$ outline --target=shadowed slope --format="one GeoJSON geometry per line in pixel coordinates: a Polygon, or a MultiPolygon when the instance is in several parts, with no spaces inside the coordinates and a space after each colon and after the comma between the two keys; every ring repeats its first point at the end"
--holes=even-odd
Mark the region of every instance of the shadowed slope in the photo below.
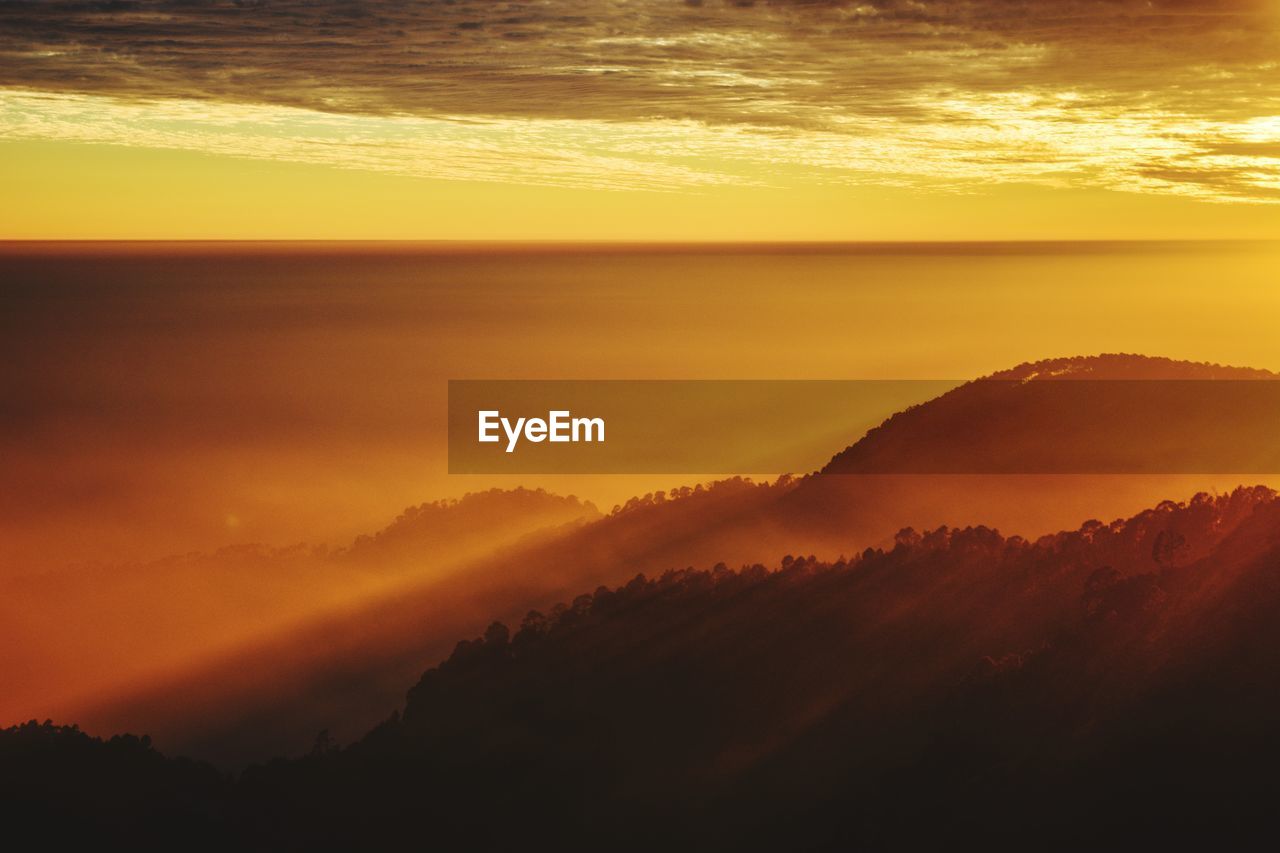
{"type": "MultiPolygon", "coordinates": [[[[1101,380],[1272,378],[1267,372],[1124,355],[1107,355],[1030,363],[973,383],[893,417],[836,458],[822,473],[760,485],[734,480],[637,498],[607,517],[553,529],[464,565],[445,579],[423,569],[424,582],[403,587],[362,607],[321,615],[276,636],[252,643],[78,719],[100,731],[144,727],[164,747],[233,765],[306,749],[315,730],[327,729],[343,742],[355,737],[399,701],[403,685],[426,665],[446,654],[457,636],[474,633],[494,618],[510,620],[586,589],[619,583],[639,572],[658,573],[674,568],[771,562],[779,553],[802,552],[830,560],[873,546],[891,545],[893,534],[907,520],[919,527],[983,525],[1030,536],[1078,523],[1080,518],[1127,515],[1168,495],[1237,485],[1239,477],[967,474],[835,474],[843,469],[893,470],[914,453],[941,460],[981,429],[996,432],[1026,453],[1051,458],[1057,447],[1036,425],[1045,418],[1028,410],[1025,399],[1004,390],[1063,376],[1101,380]]],[[[394,554],[410,565],[435,566],[431,526],[421,527],[417,539],[406,533],[420,522],[408,519],[350,550],[377,566],[378,554],[394,554]]],[[[1093,443],[1128,434],[1129,425],[1108,423],[1102,404],[1078,419],[1093,443]]],[[[1231,442],[1230,430],[1209,424],[1198,435],[1215,442],[1231,442]]],[[[1168,426],[1167,437],[1189,434],[1168,426]]]]}
{"type": "MultiPolygon", "coordinates": [[[[392,593],[357,606],[319,614],[276,635],[256,641],[80,715],[82,723],[96,731],[144,728],[166,750],[201,756],[230,767],[280,754],[297,754],[309,747],[316,730],[327,729],[340,741],[355,738],[401,701],[405,687],[427,664],[447,654],[458,637],[481,628],[495,617],[515,619],[530,609],[642,570],[660,570],[689,559],[714,563],[717,530],[727,526],[741,533],[791,484],[759,485],[732,479],[712,486],[637,499],[613,514],[590,523],[578,521],[539,530],[480,559],[458,565],[446,576],[432,570],[436,556],[428,540],[403,554],[415,554],[422,582],[397,586],[392,593]]],[[[762,544],[775,554],[780,548],[761,534],[762,544]]],[[[351,554],[371,548],[357,544],[351,554]]]]}
{"type": "MultiPolygon", "coordinates": [[[[1280,710],[1280,647],[1273,616],[1280,607],[1280,499],[1268,488],[1162,504],[1121,522],[1095,523],[1030,542],[985,528],[901,531],[894,546],[835,563],[788,556],[779,569],[678,571],[581,596],[545,615],[530,614],[516,633],[497,623],[419,679],[403,711],[345,750],[321,739],[308,757],[252,768],[205,813],[241,847],[278,849],[389,849],[427,842],[452,849],[491,849],[553,838],[560,849],[821,849],[930,847],[960,838],[1004,849],[1112,849],[1180,841],[1232,845],[1258,843],[1270,830],[1270,780],[1280,747],[1271,722],[1280,710]]],[[[26,802],[80,804],[101,778],[70,773],[24,788],[12,767],[0,766],[4,790],[22,790],[26,802]]],[[[120,777],[142,790],[172,770],[153,767],[149,773],[120,777]]],[[[204,782],[178,781],[180,798],[205,790],[204,782]]],[[[0,746],[30,735],[13,731],[0,735],[0,746]]]]}
{"type": "Polygon", "coordinates": [[[389,842],[405,831],[404,814],[430,824],[433,837],[484,846],[552,832],[573,846],[798,849],[853,844],[934,843],[957,834],[1055,848],[1166,839],[1184,832],[1229,841],[1264,829],[1266,781],[1280,745],[1266,721],[1280,709],[1274,633],[1261,619],[1280,605],[1280,504],[1270,490],[1254,489],[1178,505],[1168,503],[1123,522],[1096,524],[1031,543],[981,528],[903,534],[892,550],[868,552],[850,564],[787,558],[780,570],[678,572],[581,597],[547,617],[531,616],[514,636],[498,624],[426,675],[410,693],[405,712],[341,754],[254,770],[242,783],[254,807],[300,809],[312,798],[354,805],[361,828],[389,842]]]}
{"type": "MultiPolygon", "coordinates": [[[[412,508],[376,536],[360,538],[348,549],[238,545],[207,553],[191,553],[143,563],[82,566],[5,578],[0,584],[0,643],[19,651],[0,666],[6,689],[0,697],[0,725],[35,716],[71,714],[88,723],[87,705],[118,700],[125,690],[207,663],[211,657],[293,630],[319,613],[344,612],[429,580],[438,581],[469,562],[542,528],[600,517],[592,504],[538,490],[519,489],[510,491],[492,490],[412,508]]],[[[125,722],[150,728],[159,720],[145,716],[125,722]]]]}

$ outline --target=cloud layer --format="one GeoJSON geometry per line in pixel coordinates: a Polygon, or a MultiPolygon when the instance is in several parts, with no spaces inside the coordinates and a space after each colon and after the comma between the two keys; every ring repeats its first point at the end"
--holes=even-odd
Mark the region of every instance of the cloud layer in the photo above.
{"type": "Polygon", "coordinates": [[[1276,201],[1280,192],[1280,14],[1250,0],[954,0],[797,0],[766,2],[584,0],[324,3],[289,0],[284,2],[0,3],[0,78],[9,137],[29,138],[36,122],[47,134],[104,140],[136,133],[152,144],[234,149],[249,156],[344,159],[353,167],[483,179],[517,157],[508,179],[571,185],[692,188],[706,183],[781,180],[776,167],[795,167],[812,179],[959,186],[1014,180],[1174,192],[1218,200],[1276,201]],[[171,112],[195,116],[201,104],[210,123],[186,138],[156,131],[171,112]],[[518,152],[531,141],[548,153],[539,163],[518,152]],[[390,134],[384,150],[370,151],[367,137],[390,134]],[[35,93],[57,93],[65,98],[32,106],[35,93]],[[80,114],[60,121],[56,103],[80,114]]]}

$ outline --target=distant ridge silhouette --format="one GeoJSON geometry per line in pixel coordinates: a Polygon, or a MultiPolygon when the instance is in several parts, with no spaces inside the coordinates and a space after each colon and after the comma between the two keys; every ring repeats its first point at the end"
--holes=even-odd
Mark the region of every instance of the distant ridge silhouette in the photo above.
{"type": "Polygon", "coordinates": [[[980,378],[894,415],[831,459],[821,474],[882,473],[1094,473],[1277,472],[1280,466],[1271,436],[1280,426],[1280,386],[1237,382],[1280,379],[1271,371],[1126,354],[1106,354],[1029,362],[980,378]]]}

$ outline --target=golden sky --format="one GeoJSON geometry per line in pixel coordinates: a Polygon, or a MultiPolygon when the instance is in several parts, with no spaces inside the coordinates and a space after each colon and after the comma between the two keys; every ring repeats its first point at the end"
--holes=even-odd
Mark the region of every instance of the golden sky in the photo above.
{"type": "Polygon", "coordinates": [[[19,2],[0,5],[0,157],[6,173],[0,236],[12,238],[332,238],[761,240],[1271,237],[1280,216],[1280,7],[1272,0],[1030,0],[721,2],[717,0],[590,0],[312,3],[285,2],[19,2]]]}

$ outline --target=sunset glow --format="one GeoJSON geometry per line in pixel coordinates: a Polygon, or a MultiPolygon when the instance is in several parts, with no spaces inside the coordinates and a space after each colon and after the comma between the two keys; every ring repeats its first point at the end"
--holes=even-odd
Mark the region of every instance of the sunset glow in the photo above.
{"type": "Polygon", "coordinates": [[[1280,32],[1276,11],[1260,2],[991,3],[715,2],[375,3],[149,4],[112,10],[75,2],[7,4],[0,12],[0,147],[15,179],[0,227],[10,237],[565,239],[940,239],[1265,237],[1280,223],[1280,32]],[[199,188],[205,203],[188,218],[156,218],[175,182],[199,188]],[[110,217],[103,215],[101,192],[113,195],[110,217]],[[281,166],[267,177],[256,162],[281,166]]]}
{"type": "Polygon", "coordinates": [[[0,844],[29,836],[40,850],[490,852],[554,846],[565,853],[817,853],[829,851],[1273,849],[1280,685],[1280,10],[1275,0],[0,0],[0,844]]]}

